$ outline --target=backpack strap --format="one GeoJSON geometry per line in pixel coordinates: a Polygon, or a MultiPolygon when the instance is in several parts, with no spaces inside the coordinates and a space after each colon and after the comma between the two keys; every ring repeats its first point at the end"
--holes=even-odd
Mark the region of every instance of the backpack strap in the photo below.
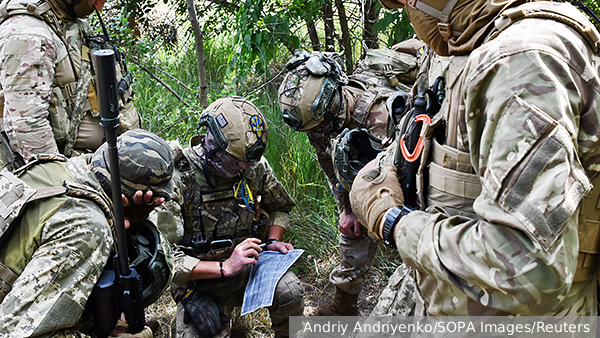
{"type": "Polygon", "coordinates": [[[386,100],[393,92],[393,91],[384,87],[376,87],[364,91],[357,100],[354,107],[354,114],[352,114],[352,120],[357,123],[358,123],[360,127],[364,127],[366,125],[369,114],[372,106],[376,103],[382,100],[386,100]]]}
{"type": "Polygon", "coordinates": [[[18,277],[14,272],[7,267],[0,261],[0,304],[8,293],[12,290],[12,286],[18,277]]]}

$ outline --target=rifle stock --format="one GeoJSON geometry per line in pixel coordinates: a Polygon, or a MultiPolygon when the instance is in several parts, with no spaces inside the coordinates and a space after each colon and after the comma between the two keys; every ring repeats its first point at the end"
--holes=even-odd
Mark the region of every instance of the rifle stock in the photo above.
{"type": "MultiPolygon", "coordinates": [[[[120,173],[118,160],[117,137],[118,119],[119,113],[116,75],[115,54],[113,50],[99,50],[94,53],[96,63],[98,96],[101,119],[101,124],[105,132],[108,151],[111,176],[112,199],[115,217],[116,251],[114,262],[114,277],[117,286],[116,295],[117,313],[110,331],[123,311],[129,326],[129,332],[136,333],[144,330],[145,320],[142,292],[142,284],[141,277],[136,271],[130,267],[127,250],[127,242],[124,223],[124,214],[121,193],[120,173]]],[[[108,327],[108,323],[101,325],[108,327]]],[[[108,318],[114,318],[113,314],[108,318]]],[[[111,320],[103,320],[108,322],[111,320]]]]}

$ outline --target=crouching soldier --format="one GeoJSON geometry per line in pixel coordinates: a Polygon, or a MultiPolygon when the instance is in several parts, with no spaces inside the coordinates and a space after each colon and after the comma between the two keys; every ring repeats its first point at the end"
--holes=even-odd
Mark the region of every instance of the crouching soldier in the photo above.
{"type": "MultiPolygon", "coordinates": [[[[182,148],[177,144],[172,145],[175,161],[174,182],[181,195],[180,205],[171,205],[177,211],[162,209],[157,214],[158,223],[165,226],[182,215],[184,231],[172,241],[179,243],[183,253],[176,260],[172,291],[177,304],[177,337],[220,337],[230,334],[229,318],[233,308],[242,304],[245,287],[248,282],[251,267],[256,264],[260,252],[264,250],[278,251],[285,254],[294,247],[282,241],[282,237],[290,228],[289,214],[295,203],[275,176],[268,162],[262,155],[267,144],[268,131],[265,118],[260,110],[248,100],[241,97],[226,97],[214,101],[200,116],[199,126],[206,127],[206,134],[194,136],[186,147],[182,148]]],[[[304,306],[302,284],[292,271],[287,271],[277,284],[272,306],[268,307],[276,337],[289,337],[289,316],[302,316],[304,306]]]]}
{"type": "MultiPolygon", "coordinates": [[[[36,337],[40,336],[89,337],[86,333],[75,327],[80,320],[89,297],[110,256],[114,242],[113,237],[114,216],[112,211],[111,186],[108,146],[104,144],[92,154],[68,159],[61,155],[42,156],[11,174],[6,169],[0,176],[1,185],[2,215],[15,214],[11,208],[13,202],[27,201],[17,219],[5,218],[0,227],[0,337],[36,337]]],[[[136,128],[118,137],[117,148],[119,157],[125,221],[127,226],[145,218],[151,210],[173,194],[171,179],[173,168],[172,154],[166,142],[150,132],[136,128]]],[[[151,337],[152,333],[146,327],[144,337],[151,337]]]]}

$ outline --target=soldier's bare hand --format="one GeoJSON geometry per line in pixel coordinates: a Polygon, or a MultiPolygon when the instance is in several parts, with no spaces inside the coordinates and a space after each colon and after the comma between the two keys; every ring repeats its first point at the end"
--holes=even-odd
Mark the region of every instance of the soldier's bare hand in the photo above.
{"type": "Polygon", "coordinates": [[[262,250],[259,245],[261,241],[256,238],[248,238],[236,246],[234,250],[229,259],[226,260],[223,264],[223,268],[225,276],[228,277],[237,275],[245,266],[249,264],[256,265],[259,254],[262,250]]]}
{"type": "Polygon", "coordinates": [[[122,194],[122,198],[125,215],[125,224],[126,230],[132,224],[138,222],[147,217],[150,212],[157,206],[161,205],[166,200],[162,197],[153,197],[153,193],[151,190],[144,193],[139,189],[129,200],[122,194]]]}
{"type": "Polygon", "coordinates": [[[278,251],[286,255],[289,251],[294,249],[292,244],[278,241],[273,243],[272,243],[267,246],[267,250],[276,251],[278,251]]]}
{"type": "Polygon", "coordinates": [[[338,225],[340,232],[345,236],[349,238],[356,238],[361,235],[360,224],[356,216],[352,212],[349,208],[345,208],[343,212],[341,213],[338,225]]]}

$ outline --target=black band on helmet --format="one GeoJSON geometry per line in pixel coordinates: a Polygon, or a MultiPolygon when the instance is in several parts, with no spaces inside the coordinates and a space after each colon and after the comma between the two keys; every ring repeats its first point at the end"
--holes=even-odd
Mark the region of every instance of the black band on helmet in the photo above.
{"type": "Polygon", "coordinates": [[[250,148],[246,149],[246,154],[247,160],[251,162],[258,161],[261,157],[264,152],[265,148],[265,145],[261,138],[253,144],[250,148]]]}
{"type": "Polygon", "coordinates": [[[285,107],[282,112],[282,115],[285,123],[293,129],[295,130],[299,130],[303,125],[303,121],[291,113],[287,107],[285,107]]]}
{"type": "Polygon", "coordinates": [[[204,126],[206,126],[211,133],[217,146],[222,150],[226,150],[228,146],[228,142],[219,125],[216,119],[215,115],[209,112],[205,112],[200,115],[198,129],[204,126]]]}

